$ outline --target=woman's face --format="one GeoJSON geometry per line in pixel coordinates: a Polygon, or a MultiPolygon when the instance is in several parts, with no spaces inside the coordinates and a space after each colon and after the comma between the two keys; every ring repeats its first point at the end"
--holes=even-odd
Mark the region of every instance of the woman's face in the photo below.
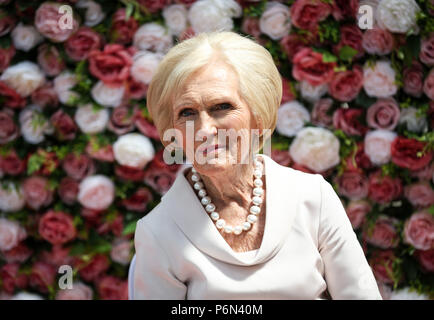
{"type": "Polygon", "coordinates": [[[223,62],[216,60],[199,70],[187,80],[180,92],[175,95],[173,102],[173,127],[182,133],[182,137],[177,137],[177,141],[182,141],[182,146],[187,159],[202,173],[224,169],[229,166],[242,161],[243,157],[250,155],[251,143],[251,129],[257,128],[249,107],[239,95],[238,77],[234,70],[223,62]],[[213,148],[215,144],[223,147],[203,154],[203,149],[213,148]],[[188,129],[187,122],[191,124],[189,135],[187,133],[188,129]]]}

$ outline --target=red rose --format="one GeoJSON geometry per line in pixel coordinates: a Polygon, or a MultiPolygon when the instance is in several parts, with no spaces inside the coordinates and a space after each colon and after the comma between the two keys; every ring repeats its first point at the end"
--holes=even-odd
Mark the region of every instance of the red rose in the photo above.
{"type": "Polygon", "coordinates": [[[429,210],[421,210],[414,213],[405,221],[404,228],[404,242],[412,246],[417,249],[422,250],[429,250],[434,249],[434,216],[427,211],[429,210]]]}
{"type": "Polygon", "coordinates": [[[410,177],[412,177],[416,178],[420,180],[428,180],[432,179],[434,172],[434,162],[431,162],[422,168],[418,170],[412,171],[409,173],[410,177]]]}
{"type": "Polygon", "coordinates": [[[348,46],[354,49],[358,52],[354,58],[358,59],[364,55],[364,50],[362,44],[362,40],[363,34],[360,28],[355,25],[344,25],[340,27],[340,42],[333,48],[336,55],[339,55],[340,51],[344,46],[348,46]]]}
{"type": "Polygon", "coordinates": [[[419,58],[424,64],[430,67],[434,66],[434,33],[432,33],[427,37],[422,39],[421,47],[420,51],[419,58]]]}
{"type": "Polygon", "coordinates": [[[3,72],[10,64],[10,63],[16,52],[15,47],[12,45],[7,48],[0,48],[0,72],[3,72]]]}
{"type": "Polygon", "coordinates": [[[48,179],[44,177],[38,176],[32,176],[25,179],[22,184],[23,195],[26,201],[26,203],[31,209],[37,210],[43,207],[50,205],[53,199],[53,192],[50,188],[48,184],[48,179]]]}
{"type": "Polygon", "coordinates": [[[49,293],[48,287],[53,285],[54,283],[57,272],[56,268],[52,265],[48,263],[40,261],[38,261],[33,264],[30,276],[29,281],[30,286],[34,287],[39,291],[43,293],[49,293]]]}
{"type": "Polygon", "coordinates": [[[113,109],[107,128],[111,131],[118,135],[122,135],[132,131],[135,127],[134,120],[134,113],[129,107],[125,106],[121,106],[113,109]]]}
{"type": "Polygon", "coordinates": [[[55,90],[54,91],[54,86],[52,82],[47,82],[46,84],[32,92],[31,97],[32,102],[42,108],[44,108],[48,106],[51,107],[57,107],[59,102],[57,94],[55,90]]]}
{"type": "Polygon", "coordinates": [[[288,151],[273,149],[271,152],[271,157],[274,161],[283,166],[285,166],[287,167],[291,165],[293,161],[288,151]]]}
{"type": "Polygon", "coordinates": [[[351,70],[335,73],[329,85],[329,91],[332,97],[340,101],[344,102],[348,102],[355,99],[358,95],[363,86],[363,74],[362,70],[360,66],[356,66],[351,70]]]}
{"type": "Polygon", "coordinates": [[[128,300],[128,285],[127,281],[118,278],[114,276],[109,275],[105,275],[98,279],[96,286],[99,296],[102,300],[128,300]]]}
{"type": "Polygon", "coordinates": [[[16,19],[5,11],[5,10],[0,9],[0,37],[5,35],[11,31],[14,27],[16,23],[16,19]]]}
{"type": "Polygon", "coordinates": [[[74,258],[74,263],[78,271],[81,278],[86,281],[90,282],[96,279],[100,275],[106,271],[110,267],[110,263],[108,257],[103,254],[95,254],[90,261],[86,262],[78,258],[74,258]]]}
{"type": "Polygon", "coordinates": [[[432,100],[434,100],[434,68],[432,68],[425,80],[423,89],[425,94],[432,100]]]}
{"type": "Polygon", "coordinates": [[[79,183],[75,180],[72,178],[68,177],[64,177],[60,182],[57,191],[62,201],[63,202],[69,205],[71,205],[75,203],[76,202],[79,189],[79,183]]]}
{"type": "Polygon", "coordinates": [[[121,205],[123,205],[127,210],[139,212],[144,212],[149,202],[153,200],[153,196],[149,189],[142,187],[137,190],[129,197],[121,201],[121,205]]]}
{"type": "Polygon", "coordinates": [[[434,249],[430,249],[432,250],[416,250],[414,255],[418,260],[422,268],[425,272],[429,272],[433,273],[434,271],[434,249]]]}
{"type": "Polygon", "coordinates": [[[428,114],[428,118],[430,125],[431,129],[433,129],[434,127],[434,101],[430,101],[429,108],[427,114],[428,114]]]}
{"type": "Polygon", "coordinates": [[[259,26],[259,19],[255,17],[244,17],[242,22],[241,29],[243,33],[248,34],[252,36],[257,40],[259,40],[261,33],[259,26]]]}
{"type": "Polygon", "coordinates": [[[427,143],[423,142],[414,139],[397,136],[394,140],[391,145],[391,158],[392,162],[401,167],[406,168],[410,170],[417,170],[422,168],[428,164],[432,160],[433,156],[433,151],[426,151],[423,155],[419,157],[418,155],[424,148],[427,143]]]}
{"type": "Polygon", "coordinates": [[[397,226],[400,220],[386,216],[381,216],[375,221],[375,225],[371,228],[366,227],[363,234],[363,238],[370,244],[380,248],[385,249],[396,248],[399,243],[399,236],[397,232],[397,226]]]}
{"type": "Polygon", "coordinates": [[[107,145],[99,148],[96,151],[93,147],[92,142],[92,138],[91,140],[86,147],[85,152],[92,158],[100,161],[107,162],[113,162],[114,158],[113,149],[111,145],[107,145]]]}
{"type": "Polygon", "coordinates": [[[21,159],[20,159],[15,150],[12,150],[7,153],[7,155],[3,156],[0,155],[0,169],[5,173],[11,175],[18,175],[22,173],[23,173],[26,168],[26,161],[21,159]]]}
{"type": "Polygon", "coordinates": [[[13,89],[8,86],[2,81],[0,81],[0,97],[2,97],[2,102],[4,106],[15,109],[20,109],[26,106],[26,99],[22,97],[13,89]]]}
{"type": "Polygon", "coordinates": [[[114,234],[113,235],[118,237],[122,235],[123,229],[123,219],[122,215],[118,214],[117,214],[115,218],[111,221],[98,221],[99,225],[96,230],[98,234],[102,235],[106,234],[110,232],[114,234]]]}
{"type": "Polygon", "coordinates": [[[2,285],[2,289],[6,292],[10,294],[14,293],[15,288],[25,289],[27,287],[28,279],[27,275],[19,273],[20,263],[9,263],[4,265],[0,269],[0,278],[2,285]]]}
{"type": "Polygon", "coordinates": [[[388,30],[379,28],[367,29],[363,34],[362,42],[362,46],[366,52],[372,55],[386,55],[392,52],[395,46],[395,41],[393,36],[388,30]]]}
{"type": "Polygon", "coordinates": [[[420,98],[423,92],[423,69],[422,65],[418,62],[414,61],[410,67],[405,67],[403,73],[403,88],[405,92],[410,95],[415,97],[420,98]]]}
{"type": "Polygon", "coordinates": [[[104,41],[101,35],[90,28],[83,26],[75,33],[65,42],[65,52],[71,59],[75,61],[79,61],[87,59],[91,51],[100,49],[104,41]]]}
{"type": "Polygon", "coordinates": [[[352,200],[358,200],[366,197],[368,193],[368,182],[365,175],[362,171],[347,171],[342,172],[342,175],[336,178],[336,182],[338,185],[338,191],[339,195],[347,197],[352,200]]]}
{"type": "Polygon", "coordinates": [[[369,201],[363,200],[354,200],[349,202],[349,203],[345,209],[348,217],[352,225],[353,229],[358,229],[363,223],[364,225],[366,215],[371,211],[372,207],[372,206],[369,201]]]}
{"type": "Polygon", "coordinates": [[[292,60],[295,55],[302,49],[308,46],[306,39],[301,36],[302,35],[296,34],[291,34],[284,36],[280,41],[280,46],[282,50],[287,56],[289,60],[292,60]]]}
{"type": "Polygon", "coordinates": [[[116,44],[107,44],[102,52],[98,50],[91,51],[89,55],[89,70],[91,74],[107,84],[120,85],[128,78],[130,72],[130,68],[133,62],[130,54],[122,45],[116,44]]]}
{"type": "Polygon", "coordinates": [[[126,91],[125,96],[129,99],[134,99],[139,100],[145,97],[146,97],[147,92],[148,88],[148,85],[141,83],[143,82],[137,81],[130,75],[127,80],[126,85],[126,91]]]}
{"type": "Polygon", "coordinates": [[[40,218],[38,230],[42,238],[54,245],[58,244],[62,244],[72,240],[76,237],[77,232],[74,224],[73,219],[70,215],[60,211],[57,212],[52,210],[49,210],[40,218]]]}
{"type": "Polygon", "coordinates": [[[114,43],[118,43],[123,45],[131,43],[134,35],[137,30],[139,25],[137,21],[131,16],[127,20],[126,15],[126,8],[121,8],[116,11],[112,17],[112,22],[110,30],[110,38],[114,43]]]}
{"type": "Polygon", "coordinates": [[[394,130],[398,123],[400,118],[400,109],[396,101],[392,98],[388,98],[384,99],[379,99],[372,105],[368,108],[367,113],[366,119],[368,126],[377,129],[394,130]]]}
{"type": "Polygon", "coordinates": [[[18,136],[19,132],[18,126],[15,123],[13,119],[13,115],[14,115],[13,111],[9,109],[3,109],[5,110],[0,110],[0,144],[5,144],[8,142],[13,140],[18,136]]]}
{"type": "Polygon", "coordinates": [[[343,130],[346,134],[351,135],[364,136],[369,129],[362,123],[362,118],[364,111],[361,109],[350,108],[346,109],[340,108],[334,111],[333,118],[333,126],[337,129],[343,130]]]}
{"type": "Polygon", "coordinates": [[[404,188],[404,193],[405,197],[409,200],[412,205],[417,208],[421,208],[428,207],[434,204],[434,191],[430,185],[429,181],[418,181],[418,182],[407,185],[404,188]]]}
{"type": "Polygon", "coordinates": [[[9,250],[1,252],[2,258],[8,263],[12,263],[16,262],[21,263],[25,262],[33,253],[33,251],[27,246],[22,242],[20,242],[20,243],[9,250]]]}
{"type": "MultiPolygon", "coordinates": [[[[137,2],[139,3],[141,7],[143,7],[146,12],[155,13],[167,6],[169,4],[169,0],[138,0],[137,2]]],[[[188,0],[186,1],[190,1],[192,0],[188,0]]]]}
{"type": "Polygon", "coordinates": [[[67,247],[63,247],[60,245],[56,245],[52,246],[51,251],[43,251],[41,255],[41,261],[51,264],[57,268],[58,268],[62,265],[72,265],[73,261],[73,257],[69,255],[70,250],[71,249],[67,247]]]}
{"type": "Polygon", "coordinates": [[[90,157],[84,154],[77,155],[73,153],[69,153],[63,160],[62,167],[68,176],[76,180],[81,180],[85,177],[94,174],[96,170],[94,163],[90,157]]]}
{"type": "Polygon", "coordinates": [[[330,114],[331,109],[333,105],[333,100],[329,98],[323,98],[325,99],[320,99],[316,101],[313,107],[311,117],[311,122],[316,125],[318,126],[325,127],[329,127],[332,125],[333,121],[332,117],[330,114]]]}
{"type": "Polygon", "coordinates": [[[134,123],[138,130],[144,135],[155,140],[160,141],[159,133],[158,132],[154,124],[149,121],[148,120],[142,113],[140,109],[136,109],[134,123]]]}
{"type": "Polygon", "coordinates": [[[335,19],[339,21],[345,19],[351,18],[355,18],[357,14],[359,7],[359,0],[334,0],[332,4],[332,14],[335,19]]]}
{"type": "Polygon", "coordinates": [[[382,176],[381,170],[377,170],[369,175],[369,198],[378,203],[383,204],[389,203],[394,200],[401,196],[403,191],[402,182],[399,178],[393,178],[389,176],[382,176]]]}
{"type": "Polygon", "coordinates": [[[294,57],[293,62],[293,69],[292,71],[294,78],[300,81],[308,81],[311,85],[315,86],[330,82],[334,74],[335,62],[323,62],[323,56],[320,52],[315,52],[310,48],[304,48],[297,53],[294,57]]]}
{"type": "Polygon", "coordinates": [[[128,166],[124,165],[116,165],[115,168],[115,172],[116,176],[123,180],[129,181],[127,180],[138,182],[143,180],[145,173],[142,169],[128,166]]]}
{"type": "Polygon", "coordinates": [[[378,250],[374,252],[372,256],[369,260],[369,263],[372,269],[374,275],[377,281],[382,283],[389,284],[394,284],[392,263],[395,261],[396,257],[393,250],[388,250],[378,250]]]}
{"type": "MultiPolygon", "coordinates": [[[[174,0],[174,2],[179,4],[183,4],[188,8],[194,3],[198,0],[174,0]]],[[[245,1],[238,1],[241,6],[244,7],[243,2],[245,1]]]]}
{"type": "Polygon", "coordinates": [[[352,153],[349,154],[345,160],[346,169],[350,171],[352,170],[355,171],[362,169],[369,169],[372,167],[372,163],[369,158],[364,151],[364,141],[358,141],[357,143],[356,141],[356,146],[352,153]]]}
{"type": "Polygon", "coordinates": [[[290,101],[293,101],[295,98],[296,97],[293,89],[289,80],[282,78],[282,97],[281,104],[283,104],[290,101]]]}
{"type": "Polygon", "coordinates": [[[37,61],[46,75],[51,76],[55,76],[57,75],[66,68],[66,64],[61,57],[59,52],[57,48],[53,45],[47,44],[49,43],[45,43],[38,47],[38,52],[37,61]]]}
{"type": "Polygon", "coordinates": [[[292,24],[299,28],[309,30],[313,30],[317,28],[320,21],[322,21],[328,17],[331,12],[331,8],[330,5],[320,0],[296,0],[292,5],[290,11],[292,24]]]}
{"type": "Polygon", "coordinates": [[[57,138],[60,140],[72,140],[75,138],[77,130],[77,126],[72,118],[66,113],[61,109],[60,109],[52,115],[50,119],[51,122],[56,131],[57,138]]]}

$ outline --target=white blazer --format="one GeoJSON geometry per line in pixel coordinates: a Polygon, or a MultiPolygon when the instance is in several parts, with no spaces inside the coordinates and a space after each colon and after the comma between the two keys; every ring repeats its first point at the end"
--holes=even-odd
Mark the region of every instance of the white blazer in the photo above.
{"type": "Polygon", "coordinates": [[[156,207],[138,221],[135,233],[135,255],[129,271],[129,299],[203,299],[229,300],[234,299],[324,299],[326,288],[332,299],[382,299],[375,279],[340,199],[329,182],[319,174],[310,174],[279,165],[267,155],[263,155],[266,184],[266,218],[263,239],[259,250],[242,253],[235,252],[223,238],[184,175],[188,165],[181,168],[173,184],[156,207]]]}

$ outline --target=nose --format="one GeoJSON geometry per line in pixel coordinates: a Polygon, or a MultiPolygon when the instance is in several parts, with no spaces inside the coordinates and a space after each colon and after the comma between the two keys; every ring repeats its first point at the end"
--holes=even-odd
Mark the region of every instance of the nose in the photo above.
{"type": "Polygon", "coordinates": [[[215,135],[217,135],[217,128],[216,123],[214,118],[210,116],[207,112],[203,111],[200,111],[200,116],[197,123],[197,134],[201,134],[203,136],[211,137],[215,135]]]}

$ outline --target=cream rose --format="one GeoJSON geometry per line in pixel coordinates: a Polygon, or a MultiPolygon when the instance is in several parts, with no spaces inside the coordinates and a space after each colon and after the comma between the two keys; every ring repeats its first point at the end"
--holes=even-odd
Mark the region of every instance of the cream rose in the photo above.
{"type": "Polygon", "coordinates": [[[149,22],[142,25],[136,32],[133,37],[133,45],[140,50],[146,50],[156,52],[166,53],[173,45],[173,41],[172,36],[165,27],[157,23],[153,22],[149,22]]]}
{"type": "Polygon", "coordinates": [[[154,148],[149,138],[141,134],[137,133],[129,133],[119,137],[113,145],[113,150],[115,159],[119,164],[141,169],[145,167],[147,163],[153,159],[155,154],[154,148]]]}
{"type": "Polygon", "coordinates": [[[301,93],[301,96],[306,100],[312,103],[313,103],[317,101],[328,92],[328,85],[327,83],[320,85],[315,86],[311,85],[308,81],[301,81],[299,84],[299,89],[301,93]]]}
{"type": "Polygon", "coordinates": [[[407,108],[403,108],[401,111],[400,115],[399,124],[405,124],[408,130],[414,132],[419,132],[417,133],[423,132],[428,129],[428,125],[426,117],[417,113],[418,111],[419,110],[413,107],[409,107],[407,108]]]}
{"type": "Polygon", "coordinates": [[[75,6],[78,8],[86,8],[84,25],[91,27],[98,25],[104,18],[105,17],[105,13],[103,12],[100,4],[90,0],[81,0],[77,2],[75,6]]]}
{"type": "Polygon", "coordinates": [[[30,25],[25,25],[21,22],[12,30],[11,35],[12,41],[16,49],[21,50],[27,52],[36,46],[43,41],[44,37],[40,34],[34,26],[30,25]]]}
{"type": "Polygon", "coordinates": [[[398,88],[395,82],[395,78],[396,74],[394,70],[391,65],[391,61],[377,61],[374,67],[368,66],[367,63],[364,67],[364,81],[363,85],[364,89],[369,96],[374,97],[381,98],[385,98],[393,96],[397,92],[398,88]]]}
{"type": "Polygon", "coordinates": [[[180,4],[175,4],[167,6],[163,9],[162,14],[165,21],[165,25],[169,28],[169,30],[173,35],[178,36],[181,32],[185,30],[187,26],[187,18],[188,12],[184,5],[180,4]]]}
{"type": "Polygon", "coordinates": [[[100,109],[96,109],[91,103],[84,105],[78,107],[75,114],[74,119],[76,123],[79,127],[81,131],[85,133],[92,134],[98,133],[104,131],[107,125],[110,116],[109,111],[105,108],[100,109]]]}
{"type": "Polygon", "coordinates": [[[77,198],[80,203],[86,208],[96,210],[104,210],[108,208],[112,203],[114,199],[115,195],[115,187],[113,182],[107,177],[103,175],[93,175],[85,178],[80,182],[79,186],[79,190],[77,198]]]}
{"type": "Polygon", "coordinates": [[[376,12],[376,20],[381,28],[386,29],[392,32],[397,33],[407,33],[412,30],[416,33],[418,33],[417,27],[417,23],[416,19],[417,15],[420,11],[420,9],[415,0],[382,0],[378,5],[376,12]]]}
{"type": "Polygon", "coordinates": [[[9,86],[15,90],[23,97],[27,97],[28,96],[37,89],[41,87],[45,82],[45,76],[43,72],[38,65],[32,62],[28,61],[23,61],[19,63],[9,67],[4,71],[0,78],[3,81],[9,86]]]}
{"type": "Polygon", "coordinates": [[[396,137],[397,133],[392,131],[380,129],[378,130],[369,131],[365,136],[364,141],[364,151],[372,163],[379,166],[385,164],[389,162],[391,158],[391,145],[393,141],[396,137]]]}
{"type": "Polygon", "coordinates": [[[9,220],[4,218],[0,218],[0,250],[5,251],[9,250],[15,247],[20,241],[24,240],[27,236],[26,230],[16,221],[9,220]]]}
{"type": "Polygon", "coordinates": [[[74,282],[72,285],[72,289],[59,289],[56,295],[55,300],[92,300],[93,298],[93,291],[91,287],[81,282],[74,282]]]}
{"type": "Polygon", "coordinates": [[[76,75],[69,71],[65,71],[60,74],[54,78],[54,89],[57,95],[60,102],[66,105],[71,105],[72,100],[80,96],[75,92],[69,89],[73,88],[77,84],[77,80],[76,75]]]}
{"type": "Polygon", "coordinates": [[[290,8],[282,3],[276,1],[267,2],[265,9],[261,16],[259,20],[259,25],[260,31],[268,36],[274,40],[278,40],[289,34],[291,27],[290,8]]]}
{"type": "Polygon", "coordinates": [[[130,71],[132,76],[135,80],[140,82],[146,85],[149,84],[152,78],[156,71],[159,64],[163,57],[162,53],[155,53],[148,51],[139,51],[134,55],[133,60],[133,64],[130,71]]]}
{"type": "Polygon", "coordinates": [[[125,86],[109,86],[105,84],[100,80],[95,84],[91,90],[91,95],[94,100],[98,103],[104,106],[109,107],[116,107],[120,105],[124,97],[125,91],[125,86]]]}
{"type": "Polygon", "coordinates": [[[129,264],[131,260],[131,252],[132,244],[129,240],[125,239],[118,238],[114,240],[110,254],[111,259],[116,262],[120,264],[125,266],[129,264]]]}
{"type": "Polygon", "coordinates": [[[54,132],[54,128],[51,123],[42,113],[42,111],[40,107],[36,105],[31,105],[20,111],[19,118],[21,133],[25,141],[31,144],[38,144],[45,140],[45,134],[51,134],[54,132]]]}
{"type": "Polygon", "coordinates": [[[299,131],[289,148],[289,153],[294,161],[316,172],[322,172],[334,167],[340,162],[339,151],[340,147],[340,143],[337,137],[328,129],[317,127],[306,127],[299,131]]]}
{"type": "Polygon", "coordinates": [[[300,102],[296,101],[292,101],[284,104],[279,107],[278,111],[278,115],[276,127],[277,132],[281,135],[288,137],[294,136],[303,128],[305,123],[310,121],[310,113],[300,102]]]}
{"type": "Polygon", "coordinates": [[[21,210],[25,205],[25,199],[22,190],[21,185],[17,185],[12,182],[8,182],[3,185],[0,185],[0,210],[6,212],[12,212],[21,210]]]}

